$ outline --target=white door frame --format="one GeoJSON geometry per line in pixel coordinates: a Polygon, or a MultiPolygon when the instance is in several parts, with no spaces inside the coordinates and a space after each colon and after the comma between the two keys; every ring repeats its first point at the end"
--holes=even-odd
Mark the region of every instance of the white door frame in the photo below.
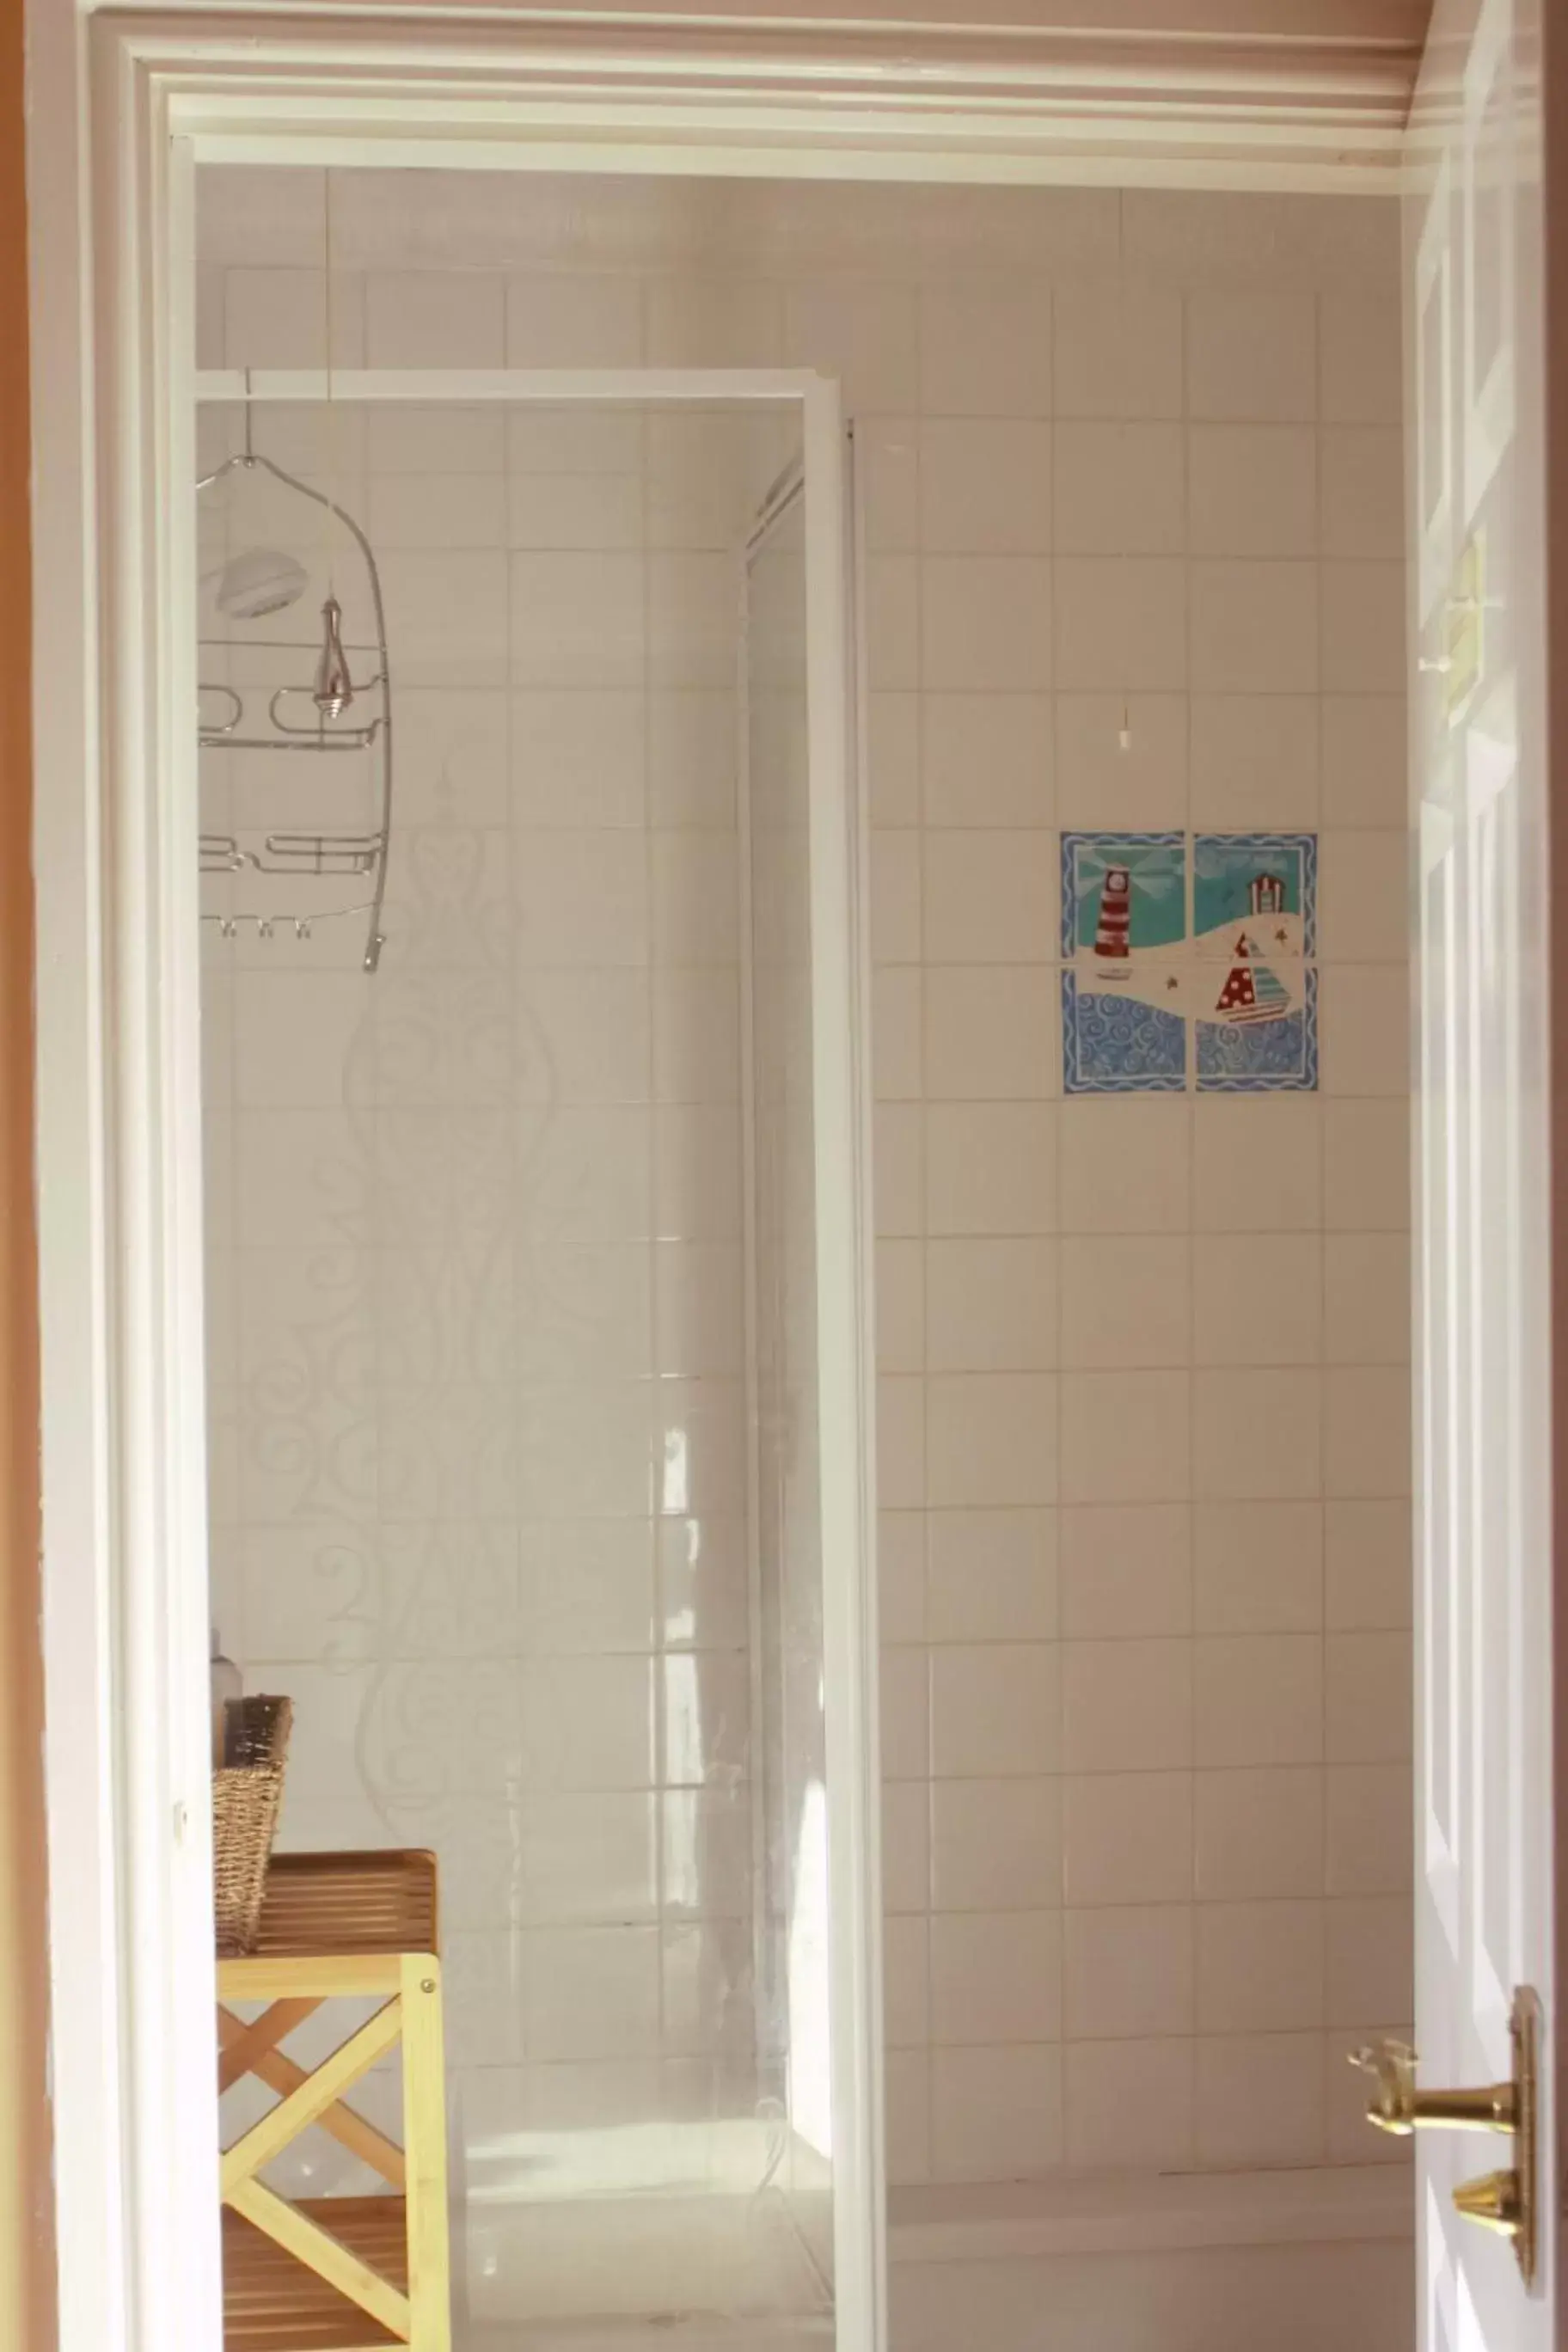
{"type": "MultiPolygon", "coordinates": [[[[374,27],[363,18],[193,8],[139,21],[83,0],[28,0],[33,298],[39,1235],[43,1391],[44,1612],[56,2177],[61,2352],[212,2352],[217,2287],[215,2151],[190,2119],[211,2114],[210,2051],[181,2021],[212,2011],[206,1717],[197,1673],[206,1643],[198,1125],[191,1014],[197,995],[195,877],[187,825],[195,757],[185,618],[192,549],[192,164],[198,159],[910,179],[1076,181],[1394,191],[1401,116],[1391,85],[1339,63],[1305,96],[1278,55],[1187,53],[1164,36],[1111,58],[1019,37],[934,40],[941,62],[911,65],[907,34],[843,36],[523,19],[492,32],[374,27]]],[[[861,1943],[856,2009],[874,2016],[873,1938],[861,1943]]],[[[855,893],[853,856],[833,887],[855,893]]]]}

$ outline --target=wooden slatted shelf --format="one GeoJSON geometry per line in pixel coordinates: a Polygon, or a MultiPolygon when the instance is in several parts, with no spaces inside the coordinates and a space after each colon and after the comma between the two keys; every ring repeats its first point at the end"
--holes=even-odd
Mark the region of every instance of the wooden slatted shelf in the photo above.
{"type": "MultiPolygon", "coordinates": [[[[224,2220],[225,2341],[228,2352],[375,2352],[400,2340],[237,2213],[226,2210],[224,2220]]],[[[350,2248],[362,2260],[405,2290],[407,2283],[404,2201],[398,2197],[302,2200],[300,2209],[350,2248]]]]}
{"type": "Polygon", "coordinates": [[[374,2352],[387,2345],[415,2352],[450,2352],[442,2024],[436,1857],[426,1851],[279,1854],[270,1865],[255,1952],[218,1961],[220,2084],[226,2087],[253,2073],[280,2095],[278,2104],[240,2137],[223,2157],[226,2352],[374,2352]],[[261,2175],[304,2129],[321,2126],[386,2179],[394,2194],[288,2201],[267,2188],[261,2175]],[[380,2007],[310,2073],[287,2055],[282,2042],[328,2000],[380,1996],[380,2007]],[[350,2105],[345,2095],[385,2051],[402,2043],[404,2147],[396,2147],[350,2105]],[[264,2017],[245,2025],[228,2004],[256,2000],[271,2004],[264,2017]]]}
{"type": "Polygon", "coordinates": [[[436,1857],[427,1851],[275,1854],[269,1867],[255,1953],[257,1957],[296,1958],[438,1950],[436,1857]]]}

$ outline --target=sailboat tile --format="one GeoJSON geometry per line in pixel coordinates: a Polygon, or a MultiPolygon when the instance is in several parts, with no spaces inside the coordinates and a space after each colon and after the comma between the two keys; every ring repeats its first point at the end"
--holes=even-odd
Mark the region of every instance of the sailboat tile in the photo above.
{"type": "Polygon", "coordinates": [[[1209,964],[1205,993],[1213,997],[1205,1016],[1201,1000],[1196,1016],[1196,1082],[1199,1092],[1250,1093],[1316,1090],[1318,1084],[1318,974],[1314,966],[1240,956],[1227,966],[1209,964]]]}

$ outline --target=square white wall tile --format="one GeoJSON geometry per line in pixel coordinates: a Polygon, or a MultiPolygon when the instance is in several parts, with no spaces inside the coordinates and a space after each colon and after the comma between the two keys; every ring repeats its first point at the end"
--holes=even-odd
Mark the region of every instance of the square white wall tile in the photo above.
{"type": "Polygon", "coordinates": [[[924,835],[921,898],[925,957],[931,964],[1021,964],[1051,960],[1056,945],[1059,874],[1056,835],[1038,831],[928,829],[924,835]]]}
{"type": "Polygon", "coordinates": [[[1404,564],[1389,561],[1327,561],[1321,566],[1321,683],[1326,693],[1396,695],[1404,685],[1406,659],[1404,564]]]}
{"type": "Polygon", "coordinates": [[[1322,1638],[1316,1633],[1198,1636],[1194,1662],[1195,1760],[1199,1768],[1319,1763],[1324,1755],[1324,1664],[1322,1638]]]}
{"type": "Polygon", "coordinates": [[[1178,693],[1127,692],[1061,693],[1056,697],[1057,819],[1063,826],[1091,830],[1121,825],[1133,830],[1166,830],[1182,823],[1187,811],[1190,727],[1188,698],[1178,693]]]}
{"type": "Polygon", "coordinates": [[[1321,1768],[1300,1766],[1203,1770],[1194,1779],[1196,1890],[1201,1900],[1254,1900],[1319,1895],[1325,1885],[1325,1777],[1321,1768]]]}
{"type": "Polygon", "coordinates": [[[932,2050],[950,2046],[1052,2042],[1062,2038],[1062,1915],[1058,1909],[999,1913],[942,1912],[930,1921],[932,2050]]]}
{"type": "Polygon", "coordinates": [[[1317,406],[1317,307],[1310,294],[1249,290],[1193,292],[1185,304],[1188,412],[1196,418],[1256,424],[1314,419],[1317,406]]]}
{"type": "Polygon", "coordinates": [[[1056,971],[1045,967],[952,967],[929,969],[923,978],[925,1097],[931,1101],[1030,1101],[1051,1097],[1058,1092],[1058,1041],[1056,971]]]}
{"type": "Polygon", "coordinates": [[[783,286],[752,277],[708,278],[698,276],[651,277],[647,287],[647,359],[651,367],[770,367],[783,363],[784,295],[783,286]]]}
{"type": "Polygon", "coordinates": [[[1302,561],[1216,560],[1196,561],[1192,567],[1192,686],[1196,694],[1239,695],[1262,692],[1289,696],[1316,693],[1320,685],[1319,566],[1302,561]]]}
{"type": "Polygon", "coordinates": [[[926,418],[919,431],[919,541],[926,554],[1038,554],[1052,548],[1051,428],[1046,425],[991,418],[981,421],[926,418]]]}
{"type": "Polygon", "coordinates": [[[894,1915],[887,1916],[883,1928],[883,2014],[886,2045],[889,2050],[924,2048],[930,2040],[931,2022],[929,1934],[925,1918],[894,1915]]]}
{"type": "Polygon", "coordinates": [[[1321,1085],[1325,1096],[1405,1097],[1409,1089],[1409,1020],[1407,978],[1397,967],[1346,964],[1324,969],[1321,978],[1321,1085]]]}
{"type": "Polygon", "coordinates": [[[1058,557],[1055,566],[1056,631],[1055,676],[1062,692],[1181,693],[1188,685],[1188,628],[1189,567],[1179,560],[1161,557],[1058,557]]]}
{"type": "Polygon", "coordinates": [[[953,691],[1042,691],[1052,683],[1052,564],[1043,556],[1025,554],[942,554],[926,557],[920,565],[920,656],[921,682],[931,689],[953,691]]]}
{"type": "Polygon", "coordinates": [[[1405,703],[1401,694],[1326,695],[1322,700],[1322,808],[1324,823],[1336,828],[1399,827],[1405,824],[1408,793],[1405,703]]]}
{"type": "Polygon", "coordinates": [[[1322,551],[1330,558],[1380,558],[1403,562],[1405,546],[1405,488],[1402,433],[1397,425],[1325,425],[1321,436],[1322,551]]]}
{"type": "Polygon", "coordinates": [[[1047,1510],[940,1510],[929,1514],[928,1628],[932,1643],[1052,1640],[1058,1632],[1057,1515],[1047,1510]]]}
{"type": "Polygon", "coordinates": [[[886,1374],[879,1378],[877,1424],[879,1496],[884,1508],[921,1508],[926,1501],[926,1400],[924,1381],[916,1376],[886,1374]]]}
{"type": "Polygon", "coordinates": [[[1200,1499],[1307,1499],[1321,1492],[1324,1472],[1322,1382],[1315,1372],[1268,1369],[1251,1370],[1200,1370],[1193,1376],[1194,1491],[1200,1499]]]}
{"type": "Polygon", "coordinates": [[[854,429],[855,490],[864,517],[867,549],[876,552],[909,551],[921,544],[921,427],[913,417],[858,417],[854,429]]]}
{"type": "Polygon", "coordinates": [[[936,1912],[1005,1913],[1016,1909],[1042,1910],[1060,1904],[1062,1892],[1061,1783],[1055,1779],[1012,1777],[1002,1779],[941,1779],[931,1785],[931,1905],[936,1912]]]}
{"type": "Polygon", "coordinates": [[[1093,2170],[1183,2169],[1193,2162],[1194,2043],[1188,2039],[1074,2042],[1065,2050],[1068,2110],[1067,2150],[1069,2163],[1093,2170]]]}
{"type": "Polygon", "coordinates": [[[1411,1379],[1407,1367],[1331,1369],[1325,1376],[1324,1492],[1334,1497],[1394,1497],[1408,1494],[1411,1486],[1411,1379]]]}
{"type": "Polygon", "coordinates": [[[1192,1764],[1194,1727],[1193,1643],[1181,1639],[1122,1639],[1107,1641],[1067,1641],[1062,1650],[1063,1765],[1067,1773],[1168,1771],[1192,1764]]]}
{"type": "Polygon", "coordinates": [[[1315,555],[1319,540],[1318,440],[1310,426],[1238,425],[1194,425],[1188,438],[1191,509],[1191,549],[1194,555],[1239,558],[1286,558],[1315,555]]]}
{"type": "Polygon", "coordinates": [[[1409,1503],[1397,1500],[1339,1500],[1324,1506],[1326,1624],[1332,1630],[1407,1628],[1412,1621],[1415,1577],[1412,1517],[1409,1503]]]}
{"type": "Polygon", "coordinates": [[[636,277],[517,273],[508,278],[505,294],[506,365],[515,368],[584,367],[633,367],[641,364],[644,352],[644,289],[636,277]]]}
{"type": "Polygon", "coordinates": [[[1068,1507],[1060,1511],[1061,1631],[1068,1640],[1130,1636],[1169,1637],[1191,1633],[1193,1625],[1193,1570],[1190,1510],[1183,1505],[1068,1507]]]}
{"type": "MultiPolygon", "coordinates": [[[[1178,1098],[1103,1098],[1075,1097],[1060,1104],[1061,1223],[1064,1234],[1185,1234],[1191,1214],[1193,1118],[1222,1108],[1217,1102],[1191,1104],[1178,1098]]],[[[1267,1111],[1271,1106],[1259,1101],[1250,1107],[1267,1111]]]]}
{"type": "Polygon", "coordinates": [[[1056,2046],[1017,2045],[976,2049],[933,2050],[931,2061],[931,2177],[941,2179],[1004,2179],[1033,2177],[1060,2163],[1062,2151],[1061,2054],[1056,2046]]]}
{"type": "Polygon", "coordinates": [[[1413,1919],[1409,1899],[1401,1895],[1339,1899],[1325,1906],[1325,2012],[1328,2024],[1343,2025],[1370,2015],[1407,2016],[1415,2007],[1412,1972],[1413,1919]]]}
{"type": "Polygon", "coordinates": [[[1409,1362],[1412,1351],[1410,1242],[1403,1234],[1330,1234],[1324,1244],[1325,1299],[1325,1356],[1330,1363],[1400,1365],[1409,1362]]]}
{"type": "Polygon", "coordinates": [[[1012,829],[1050,825],[1055,815],[1051,700],[1042,693],[930,692],[921,697],[919,707],[920,758],[924,821],[931,826],[962,828],[996,825],[1012,829]]]}
{"type": "Polygon", "coordinates": [[[1348,288],[1322,292],[1319,301],[1321,389],[1321,413],[1325,424],[1397,425],[1401,422],[1403,397],[1401,317],[1398,304],[1377,295],[1348,288]]]}
{"type": "Polygon", "coordinates": [[[930,1767],[930,1704],[928,1657],[923,1646],[883,1647],[880,1655],[879,1705],[882,1778],[889,1783],[914,1782],[923,1785],[930,1767]]]}
{"type": "Polygon", "coordinates": [[[1059,288],[1055,299],[1055,408],[1059,419],[1180,418],[1184,407],[1182,380],[1183,320],[1180,296],[1159,289],[1114,283],[1059,288]]]}
{"type": "Polygon", "coordinates": [[[923,1114],[918,1103],[881,1103],[874,1107],[872,1166],[874,1191],[874,1223],[879,1237],[918,1235],[925,1226],[925,1160],[923,1114]]]}
{"type": "Polygon", "coordinates": [[[1405,1763],[1330,1766],[1326,1790],[1326,1885],[1330,1895],[1387,1895],[1406,1893],[1411,1885],[1413,1855],[1411,1770],[1405,1763]]]}
{"type": "Polygon", "coordinates": [[[1121,1235],[1111,1238],[1076,1237],[1061,1243],[1061,1363],[1069,1369],[1177,1368],[1192,1360],[1191,1245],[1179,1238],[1121,1235]]]}
{"type": "Polygon", "coordinates": [[[925,1364],[925,1271],[923,1248],[917,1240],[878,1240],[875,1248],[876,1352],[879,1370],[885,1374],[921,1373],[925,1364]]]}
{"type": "Polygon", "coordinates": [[[1063,1786],[1063,1867],[1065,1900],[1070,1905],[1187,1902],[1194,1891],[1194,1782],[1189,1769],[1070,1776],[1063,1786]]]}
{"type": "Polygon", "coordinates": [[[1273,1502],[1268,1508],[1266,1535],[1258,1541],[1258,1514],[1254,1504],[1209,1502],[1198,1505],[1194,1513],[1195,1622],[1200,1633],[1297,1633],[1316,1632],[1324,1624],[1324,1508],[1319,1502],[1273,1502]]]}
{"type": "Polygon", "coordinates": [[[963,281],[925,284],[919,294],[919,361],[921,404],[927,416],[1045,417],[1051,410],[1051,306],[1048,289],[1030,285],[1020,294],[1015,288],[963,281]]]}
{"type": "Polygon", "coordinates": [[[885,1781],[881,1790],[882,1886],[884,1908],[889,1915],[924,1914],[931,1903],[931,1792],[926,1780],[915,1779],[885,1781]]]}
{"type": "MultiPolygon", "coordinates": [[[[1195,827],[1230,830],[1317,828],[1328,785],[1320,783],[1321,699],[1313,695],[1243,693],[1194,694],[1192,702],[1191,819],[1195,827]]],[[[1330,764],[1326,751],[1321,756],[1326,779],[1330,764]]]]}
{"type": "Polygon", "coordinates": [[[1054,1375],[1037,1372],[935,1373],[927,1381],[927,1495],[932,1507],[1047,1504],[1056,1501],[1058,1383],[1054,1375]]]}
{"type": "MultiPolygon", "coordinates": [[[[864,607],[867,678],[873,693],[910,691],[921,684],[921,566],[908,554],[869,555],[865,569],[864,607]]],[[[966,685],[970,680],[959,678],[953,682],[966,685]]]]}
{"type": "Polygon", "coordinates": [[[1065,1916],[1063,2034],[1069,2042],[1113,2042],[1146,2036],[1190,2034],[1194,2016],[1194,1914],[1191,1906],[1182,1905],[1068,1910],[1065,1916]]]}
{"type": "Polygon", "coordinates": [[[1200,2032],[1223,2035],[1321,2029],[1326,2021],[1325,1905],[1320,1902],[1281,1901],[1268,1903],[1204,1905],[1197,1911],[1197,2021],[1200,2032]]]}
{"type": "Polygon", "coordinates": [[[1229,2035],[1199,2041],[1196,2054],[1196,2143],[1199,2159],[1219,2165],[1311,2163],[1324,2149],[1326,2082],[1317,2034],[1229,2035]]]}
{"type": "Polygon", "coordinates": [[[1059,1763],[1060,1664],[1054,1644],[942,1646],[931,1652],[931,1765],[939,1780],[1037,1776],[1056,1771],[1059,1763]]]}
{"type": "Polygon", "coordinates": [[[1195,1240],[1193,1252],[1195,1360],[1205,1366],[1316,1364],[1323,1359],[1324,1262],[1322,1241],[1316,1234],[1204,1234],[1195,1240]]]}
{"type": "Polygon", "coordinates": [[[506,364],[506,284],[499,275],[485,271],[459,272],[423,270],[370,273],[365,283],[365,363],[374,368],[498,367],[506,364]]]}
{"type": "Polygon", "coordinates": [[[1035,1239],[932,1239],[926,1245],[927,1328],[926,1362],[931,1372],[1008,1372],[1054,1368],[1057,1358],[1057,1243],[1035,1239]]]}
{"type": "Polygon", "coordinates": [[[867,792],[870,818],[874,825],[904,826],[919,824],[921,814],[921,699],[912,689],[874,692],[867,696],[867,792]]]}
{"type": "Polygon", "coordinates": [[[1405,1629],[1331,1633],[1326,1642],[1325,1738],[1329,1760],[1335,1763],[1379,1763],[1409,1761],[1413,1738],[1412,1646],[1405,1629]]]}
{"type": "Polygon", "coordinates": [[[1320,952],[1323,961],[1362,963],[1389,961],[1405,966],[1408,955],[1407,914],[1411,851],[1408,835],[1402,830],[1326,832],[1320,845],[1320,952]]]}
{"type": "Polygon", "coordinates": [[[1184,1500],[1191,1492],[1191,1380],[1185,1372],[1170,1370],[1076,1371],[1063,1374],[1061,1391],[1061,1499],[1068,1503],[1184,1500]]]}
{"type": "MultiPolygon", "coordinates": [[[[931,1235],[1018,1235],[1053,1233],[1057,1223],[1058,1105],[1035,1102],[932,1103],[915,1116],[922,1121],[924,1224],[931,1235]]],[[[912,1190],[919,1179],[911,1176],[905,1190],[912,1190]]]]}
{"type": "Polygon", "coordinates": [[[1185,551],[1187,526],[1187,473],[1181,425],[1173,423],[1062,421],[1055,426],[1055,550],[1064,555],[1178,555],[1185,551]]]}

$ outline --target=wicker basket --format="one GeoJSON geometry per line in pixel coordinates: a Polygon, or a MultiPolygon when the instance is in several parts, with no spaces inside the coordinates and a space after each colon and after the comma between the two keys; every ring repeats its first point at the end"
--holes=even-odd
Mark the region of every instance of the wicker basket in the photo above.
{"type": "Polygon", "coordinates": [[[243,1957],[255,1949],[268,1869],[282,1795],[293,1704],[288,1698],[258,1696],[229,1702],[225,1711],[225,1759],[213,1776],[215,1903],[216,1949],[220,1957],[243,1957]]]}

